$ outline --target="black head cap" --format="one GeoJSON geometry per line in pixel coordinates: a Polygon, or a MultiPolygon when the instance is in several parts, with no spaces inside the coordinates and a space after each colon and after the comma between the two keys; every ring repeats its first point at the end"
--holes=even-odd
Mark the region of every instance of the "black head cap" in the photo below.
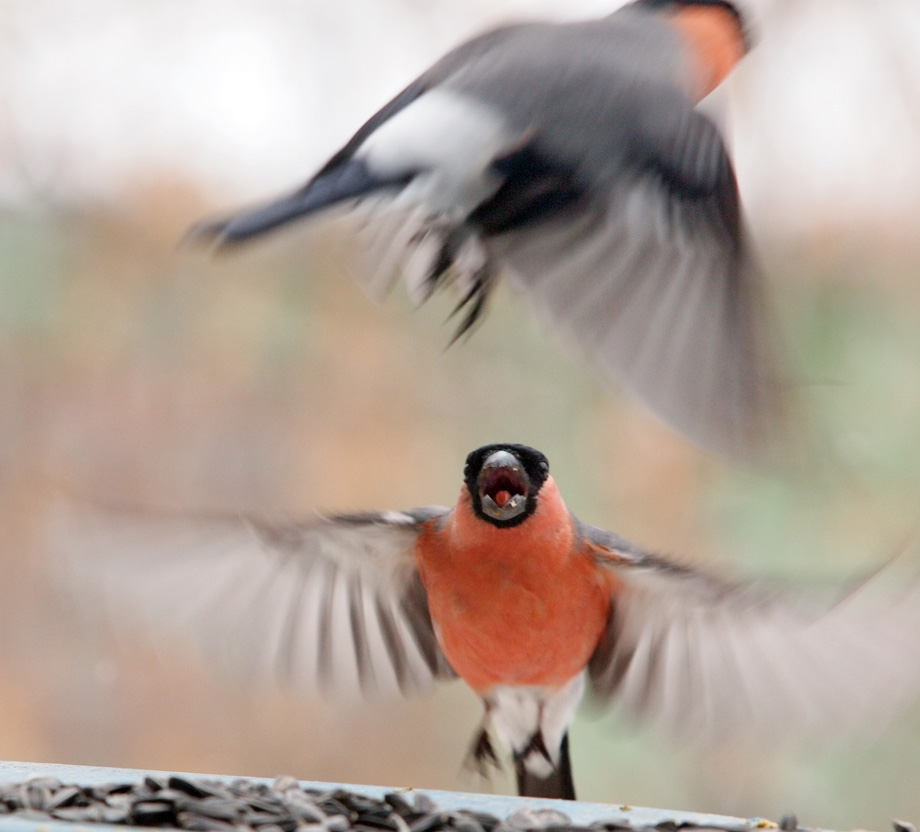
{"type": "Polygon", "coordinates": [[[464,471],[464,479],[472,499],[473,509],[477,516],[499,528],[507,528],[515,526],[527,519],[536,509],[538,492],[549,475],[549,465],[545,456],[537,450],[523,445],[507,443],[498,443],[479,448],[468,455],[464,471]]]}

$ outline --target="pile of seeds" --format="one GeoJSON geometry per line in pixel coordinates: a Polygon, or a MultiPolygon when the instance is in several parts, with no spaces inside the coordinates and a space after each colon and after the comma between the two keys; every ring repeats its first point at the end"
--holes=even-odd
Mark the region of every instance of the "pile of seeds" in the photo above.
{"type": "Polygon", "coordinates": [[[565,814],[551,810],[520,809],[504,820],[476,811],[441,811],[425,794],[414,792],[412,803],[399,793],[389,793],[381,801],[340,789],[326,792],[302,789],[292,777],[280,777],[273,785],[241,779],[225,781],[174,776],[166,778],[148,776],[138,783],[110,783],[92,786],[65,785],[53,777],[34,776],[23,782],[0,783],[0,827],[4,815],[15,813],[20,819],[178,828],[198,832],[531,832],[610,832],[652,830],[671,832],[680,829],[715,829],[719,832],[749,832],[751,825],[738,823],[713,828],[668,821],[654,827],[634,826],[619,820],[577,828],[565,814]]]}
{"type": "MultiPolygon", "coordinates": [[[[66,785],[54,778],[34,776],[23,782],[0,783],[0,816],[14,812],[23,819],[179,828],[201,832],[398,832],[502,832],[498,817],[476,812],[441,812],[424,794],[416,793],[411,803],[398,793],[390,793],[381,801],[340,789],[326,792],[302,789],[293,778],[281,777],[273,785],[241,779],[226,782],[173,775],[167,778],[148,776],[138,783],[109,783],[92,786],[66,785]]],[[[572,826],[567,817],[559,815],[560,826],[572,826]]]]}
{"type": "Polygon", "coordinates": [[[201,832],[404,832],[434,832],[441,829],[459,832],[493,832],[499,823],[497,818],[468,812],[439,812],[424,795],[417,795],[412,805],[397,793],[388,794],[383,802],[343,790],[324,792],[301,789],[293,778],[279,778],[273,785],[241,779],[226,782],[173,775],[167,778],[148,776],[138,783],[109,783],[92,786],[65,785],[51,777],[33,777],[18,783],[0,783],[0,814],[14,812],[26,819],[179,828],[201,832]]]}

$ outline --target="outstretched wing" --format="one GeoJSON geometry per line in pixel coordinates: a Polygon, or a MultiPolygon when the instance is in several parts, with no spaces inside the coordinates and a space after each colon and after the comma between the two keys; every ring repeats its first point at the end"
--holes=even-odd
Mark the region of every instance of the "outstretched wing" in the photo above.
{"type": "Polygon", "coordinates": [[[915,584],[898,596],[874,591],[874,578],[822,612],[746,585],[727,583],[633,548],[619,549],[617,540],[601,530],[585,527],[585,536],[596,547],[598,562],[613,573],[618,583],[606,632],[589,665],[592,686],[601,699],[619,702],[628,712],[682,737],[711,740],[742,735],[795,737],[800,731],[876,727],[892,716],[896,709],[920,694],[920,588],[915,584]]]}
{"type": "Polygon", "coordinates": [[[277,677],[298,686],[332,692],[339,696],[422,692],[435,680],[454,676],[437,643],[412,550],[421,527],[448,512],[438,506],[408,511],[335,516],[304,524],[276,525],[246,518],[155,515],[148,513],[70,507],[59,515],[49,542],[54,554],[67,560],[74,590],[94,600],[102,593],[120,622],[130,615],[144,614],[153,635],[187,636],[210,657],[250,678],[277,677]]]}
{"type": "Polygon", "coordinates": [[[659,417],[697,443],[734,455],[755,456],[781,424],[781,393],[769,353],[760,276],[744,234],[736,178],[718,130],[705,116],[677,102],[649,108],[654,116],[637,125],[631,147],[607,175],[599,171],[588,180],[564,176],[563,157],[515,171],[489,205],[479,209],[486,226],[500,232],[489,240],[490,252],[505,263],[536,306],[589,360],[603,378],[623,384],[659,417]],[[509,218],[525,217],[526,223],[509,228],[509,218]],[[541,188],[531,181],[534,177],[548,179],[541,188]]]}

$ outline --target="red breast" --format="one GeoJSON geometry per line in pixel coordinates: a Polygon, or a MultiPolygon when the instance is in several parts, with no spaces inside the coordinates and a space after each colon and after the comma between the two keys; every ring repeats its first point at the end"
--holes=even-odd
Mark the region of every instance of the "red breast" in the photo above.
{"type": "Polygon", "coordinates": [[[718,5],[688,5],[678,9],[671,14],[670,19],[690,48],[696,72],[697,98],[701,99],[718,86],[745,54],[747,46],[739,19],[726,8],[718,5]]]}
{"type": "Polygon", "coordinates": [[[478,693],[497,684],[558,687],[581,671],[594,651],[607,619],[612,588],[608,576],[596,567],[591,551],[576,541],[572,520],[551,477],[541,487],[535,512],[514,528],[499,528],[484,521],[473,511],[469,489],[464,485],[456,508],[440,529],[432,523],[423,530],[416,545],[417,561],[426,587],[430,611],[441,647],[456,672],[478,693]]]}

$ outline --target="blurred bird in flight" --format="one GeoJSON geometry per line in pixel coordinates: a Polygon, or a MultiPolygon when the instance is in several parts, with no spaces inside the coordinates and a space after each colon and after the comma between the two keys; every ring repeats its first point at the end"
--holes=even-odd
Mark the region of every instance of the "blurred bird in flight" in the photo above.
{"type": "Polygon", "coordinates": [[[190,637],[208,655],[252,678],[269,677],[337,696],[419,695],[439,680],[461,678],[483,702],[484,718],[471,747],[471,761],[484,770],[498,759],[492,738],[511,751],[520,794],[575,799],[567,732],[586,685],[600,703],[614,703],[684,742],[732,739],[748,733],[775,741],[812,729],[837,730],[878,725],[920,691],[920,589],[915,582],[895,594],[877,591],[881,572],[829,606],[722,579],[646,551],[611,532],[583,523],[567,509],[541,452],[518,444],[493,444],[468,454],[457,505],[326,517],[302,524],[276,524],[236,517],[187,517],[107,510],[73,510],[62,516],[50,545],[67,560],[75,594],[84,604],[105,592],[110,608],[123,616],[143,615],[154,632],[190,637]]]}
{"type": "Polygon", "coordinates": [[[730,0],[638,0],[601,19],[563,24],[532,22],[498,28],[468,41],[447,54],[375,114],[302,188],[262,207],[195,226],[189,239],[225,249],[335,205],[362,206],[369,214],[371,270],[360,278],[372,298],[383,299],[400,265],[411,296],[421,303],[438,287],[452,281],[460,286],[461,335],[478,322],[501,269],[606,381],[619,381],[661,419],[696,443],[736,456],[759,456],[782,422],[781,387],[774,372],[758,273],[745,233],[735,174],[718,129],[695,105],[721,82],[749,48],[745,21],[730,0]]]}

